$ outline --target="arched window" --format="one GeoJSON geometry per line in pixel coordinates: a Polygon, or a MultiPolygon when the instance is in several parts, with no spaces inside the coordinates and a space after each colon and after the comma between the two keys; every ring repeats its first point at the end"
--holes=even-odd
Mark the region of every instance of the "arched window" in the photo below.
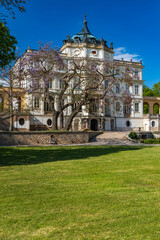
{"type": "Polygon", "coordinates": [[[95,114],[98,110],[98,108],[96,103],[93,103],[92,109],[95,114]]]}
{"type": "Polygon", "coordinates": [[[155,121],[152,121],[152,127],[155,127],[155,121]]]}
{"type": "Polygon", "coordinates": [[[153,106],[153,113],[155,114],[159,114],[159,104],[157,103],[156,102],[153,106]]]}
{"type": "Polygon", "coordinates": [[[116,102],[116,111],[120,111],[121,105],[120,107],[120,102],[116,102]]]}
{"type": "Polygon", "coordinates": [[[149,112],[149,104],[148,103],[144,103],[143,106],[143,112],[144,114],[148,114],[149,112]]]}
{"type": "Polygon", "coordinates": [[[131,112],[131,106],[127,105],[125,105],[123,106],[124,112],[124,114],[130,114],[131,112]]]}
{"type": "Polygon", "coordinates": [[[19,124],[22,126],[23,126],[25,122],[24,118],[20,118],[19,120],[19,124]]]}

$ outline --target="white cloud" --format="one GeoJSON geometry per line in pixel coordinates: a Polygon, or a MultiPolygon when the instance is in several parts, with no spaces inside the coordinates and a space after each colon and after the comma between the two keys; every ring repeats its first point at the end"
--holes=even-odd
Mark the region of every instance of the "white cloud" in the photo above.
{"type": "Polygon", "coordinates": [[[138,62],[143,59],[137,54],[132,54],[127,52],[125,47],[118,47],[120,48],[115,48],[114,51],[115,52],[114,55],[114,59],[119,60],[123,59],[122,58],[126,61],[130,61],[131,59],[136,62],[138,62]]]}

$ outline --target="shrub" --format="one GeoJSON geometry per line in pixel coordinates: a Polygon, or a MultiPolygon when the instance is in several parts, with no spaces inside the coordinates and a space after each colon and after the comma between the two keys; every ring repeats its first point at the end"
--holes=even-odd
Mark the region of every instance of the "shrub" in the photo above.
{"type": "Polygon", "coordinates": [[[130,132],[129,137],[132,139],[137,140],[138,138],[137,134],[135,133],[137,132],[130,132]]]}
{"type": "Polygon", "coordinates": [[[160,138],[156,139],[152,139],[154,138],[150,139],[147,139],[142,141],[146,144],[160,144],[160,138]]]}

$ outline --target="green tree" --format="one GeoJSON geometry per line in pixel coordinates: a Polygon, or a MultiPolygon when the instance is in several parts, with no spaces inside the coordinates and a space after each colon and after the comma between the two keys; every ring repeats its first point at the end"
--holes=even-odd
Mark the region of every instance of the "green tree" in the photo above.
{"type": "Polygon", "coordinates": [[[0,22],[0,68],[4,68],[7,65],[13,60],[15,60],[15,54],[16,46],[17,42],[14,36],[10,35],[10,33],[9,29],[5,26],[3,22],[0,22]]]}
{"type": "Polygon", "coordinates": [[[144,85],[143,88],[143,96],[154,96],[155,94],[153,90],[151,89],[146,85],[144,85]]]}
{"type": "Polygon", "coordinates": [[[153,93],[154,91],[154,96],[160,96],[160,82],[157,82],[159,83],[154,84],[152,88],[153,93]]]}

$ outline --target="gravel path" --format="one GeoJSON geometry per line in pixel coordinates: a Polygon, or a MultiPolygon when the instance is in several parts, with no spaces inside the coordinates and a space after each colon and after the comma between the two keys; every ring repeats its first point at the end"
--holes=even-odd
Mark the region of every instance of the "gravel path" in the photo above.
{"type": "Polygon", "coordinates": [[[106,145],[136,145],[136,144],[130,141],[126,138],[126,135],[130,132],[121,132],[115,131],[117,132],[105,132],[102,134],[91,140],[93,141],[90,142],[94,143],[98,143],[95,145],[99,144],[106,145]]]}

